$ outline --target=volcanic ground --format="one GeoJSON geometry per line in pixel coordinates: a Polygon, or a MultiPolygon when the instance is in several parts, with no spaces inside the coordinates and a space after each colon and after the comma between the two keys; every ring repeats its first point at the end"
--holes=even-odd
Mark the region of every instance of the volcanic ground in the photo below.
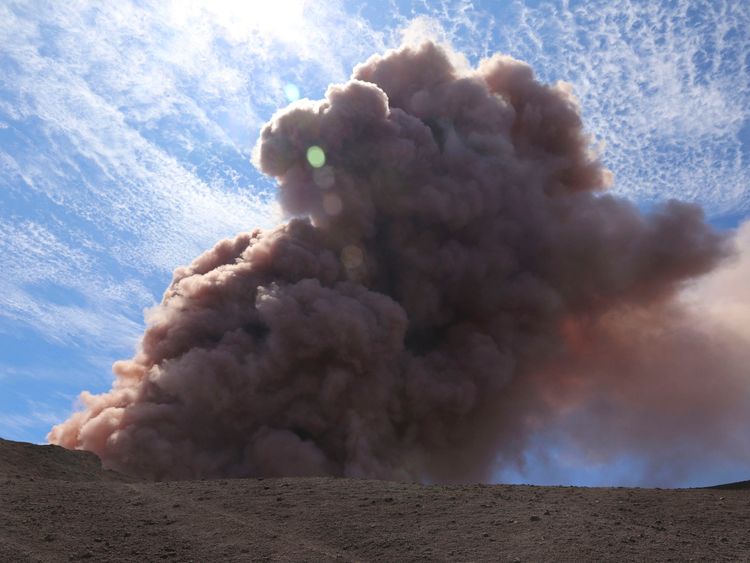
{"type": "Polygon", "coordinates": [[[321,478],[251,479],[145,482],[102,470],[98,459],[91,453],[0,440],[0,561],[303,561],[629,561],[750,560],[750,489],[747,482],[711,489],[582,488],[503,485],[423,485],[382,481],[321,478]]]}

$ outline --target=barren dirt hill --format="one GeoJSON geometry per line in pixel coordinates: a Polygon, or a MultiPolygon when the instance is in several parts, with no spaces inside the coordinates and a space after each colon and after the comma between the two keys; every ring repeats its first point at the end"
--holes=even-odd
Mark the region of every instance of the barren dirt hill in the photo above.
{"type": "Polygon", "coordinates": [[[110,471],[103,471],[99,460],[96,455],[85,451],[74,451],[53,445],[43,446],[0,439],[0,478],[10,478],[31,480],[42,479],[48,479],[69,481],[116,480],[125,480],[132,481],[132,479],[110,471]]]}
{"type": "Polygon", "coordinates": [[[0,440],[0,561],[280,561],[520,561],[649,560],[750,560],[750,490],[669,490],[512,486],[501,485],[429,486],[388,482],[324,478],[223,480],[144,483],[99,470],[97,458],[86,453],[0,440]]]}

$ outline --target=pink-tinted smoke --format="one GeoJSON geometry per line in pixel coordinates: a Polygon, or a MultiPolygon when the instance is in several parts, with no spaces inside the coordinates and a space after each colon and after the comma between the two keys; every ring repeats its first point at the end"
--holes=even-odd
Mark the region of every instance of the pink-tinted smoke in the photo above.
{"type": "Polygon", "coordinates": [[[602,454],[623,448],[682,463],[706,445],[724,451],[736,444],[735,424],[747,420],[748,382],[737,370],[740,356],[727,329],[710,339],[695,325],[697,316],[679,299],[686,282],[712,270],[731,253],[731,242],[706,224],[699,208],[671,200],[646,216],[628,201],[604,192],[610,176],[590,152],[575,99],[566,85],[547,86],[536,81],[530,67],[507,56],[494,56],[470,71],[457,71],[444,49],[429,42],[374,57],[356,68],[350,82],[329,87],[324,101],[294,103],[264,126],[255,156],[260,169],[278,180],[282,206],[296,218],[272,231],[246,233],[221,242],[186,267],[178,268],[160,306],[149,314],[140,350],[132,360],[115,363],[114,389],[102,395],[82,394],[85,409],[51,431],[50,442],[96,452],[110,468],[154,478],[187,478],[212,476],[329,475],[444,481],[487,480],[497,460],[517,457],[534,433],[563,419],[577,441],[602,454]],[[306,157],[311,146],[322,148],[326,163],[306,157]]]}

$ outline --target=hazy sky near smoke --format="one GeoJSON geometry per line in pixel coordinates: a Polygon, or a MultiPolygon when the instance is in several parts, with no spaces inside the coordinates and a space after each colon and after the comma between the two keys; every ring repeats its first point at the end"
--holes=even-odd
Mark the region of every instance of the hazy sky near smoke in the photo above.
{"type": "MultiPolygon", "coordinates": [[[[65,418],[82,387],[98,393],[110,386],[110,363],[130,355],[143,329],[143,309],[158,302],[175,266],[188,262],[218,239],[255,226],[267,227],[279,222],[272,183],[253,169],[248,157],[263,122],[297,95],[318,100],[329,83],[346,80],[354,64],[401,41],[403,34],[434,37],[451,43],[474,62],[497,50],[529,62],[543,81],[569,80],[581,101],[584,120],[616,178],[613,189],[645,207],[672,197],[702,204],[714,224],[731,228],[750,215],[750,7],[744,1],[612,2],[325,2],[278,0],[272,2],[5,2],[0,5],[0,382],[0,437],[42,442],[51,424],[65,418]]],[[[548,450],[558,473],[526,475],[527,479],[595,483],[602,476],[548,450]]],[[[614,469],[624,482],[635,461],[622,460],[614,469]]]]}

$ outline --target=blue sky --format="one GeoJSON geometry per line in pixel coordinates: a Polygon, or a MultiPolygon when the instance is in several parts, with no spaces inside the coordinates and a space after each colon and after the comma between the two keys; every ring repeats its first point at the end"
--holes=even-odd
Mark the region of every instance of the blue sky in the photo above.
{"type": "MultiPolygon", "coordinates": [[[[267,227],[281,221],[272,184],[251,166],[250,153],[262,123],[288,102],[289,84],[295,84],[302,97],[321,98],[328,83],[346,80],[353,66],[374,53],[399,44],[403,36],[431,36],[454,45],[473,62],[498,50],[528,61],[543,81],[569,80],[581,102],[585,122],[615,179],[614,191],[632,198],[643,208],[673,197],[702,204],[714,225],[733,229],[750,215],[750,4],[741,0],[505,2],[312,1],[238,2],[234,1],[7,2],[0,4],[0,405],[0,437],[43,443],[50,426],[68,417],[82,388],[98,393],[110,387],[112,361],[131,356],[143,329],[143,310],[157,303],[176,266],[186,263],[217,240],[256,226],[267,227]]],[[[551,450],[552,469],[509,472],[501,477],[517,481],[626,484],[637,461],[621,459],[602,467],[586,467],[551,450]]]]}

